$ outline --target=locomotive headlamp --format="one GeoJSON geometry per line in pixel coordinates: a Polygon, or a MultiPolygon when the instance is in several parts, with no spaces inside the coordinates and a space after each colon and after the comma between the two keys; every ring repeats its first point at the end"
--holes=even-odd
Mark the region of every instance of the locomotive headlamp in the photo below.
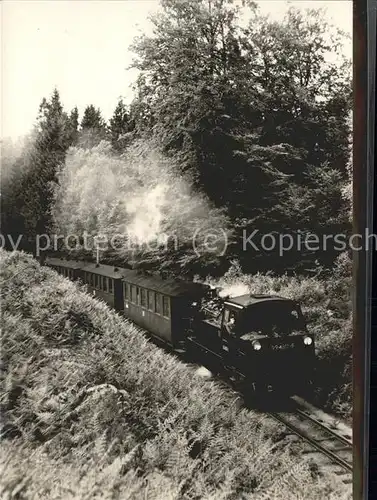
{"type": "Polygon", "coordinates": [[[313,341],[311,337],[307,336],[303,339],[304,344],[308,346],[312,344],[313,341]]]}
{"type": "Polygon", "coordinates": [[[192,306],[197,306],[197,302],[192,302],[192,306]]]}
{"type": "Polygon", "coordinates": [[[252,343],[254,350],[260,350],[262,347],[261,343],[259,341],[255,341],[252,343]]]}

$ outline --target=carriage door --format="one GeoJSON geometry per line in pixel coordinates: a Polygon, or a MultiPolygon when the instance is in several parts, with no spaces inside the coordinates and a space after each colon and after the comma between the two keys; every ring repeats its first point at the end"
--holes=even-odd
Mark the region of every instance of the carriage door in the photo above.
{"type": "Polygon", "coordinates": [[[236,330],[236,320],[237,318],[236,311],[232,309],[225,305],[224,310],[221,327],[222,347],[224,354],[228,354],[229,360],[232,361],[236,357],[238,349],[237,343],[236,330]]]}

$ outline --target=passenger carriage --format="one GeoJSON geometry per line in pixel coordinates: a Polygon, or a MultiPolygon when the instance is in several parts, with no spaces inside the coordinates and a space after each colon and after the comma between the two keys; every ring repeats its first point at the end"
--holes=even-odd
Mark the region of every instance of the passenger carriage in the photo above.
{"type": "Polygon", "coordinates": [[[209,288],[202,284],[161,278],[155,275],[148,275],[129,270],[125,270],[122,280],[123,292],[123,311],[125,316],[172,346],[178,347],[184,343],[186,334],[191,327],[195,309],[199,307],[199,302],[209,288]]]}
{"type": "Polygon", "coordinates": [[[71,260],[60,258],[47,257],[45,261],[46,265],[52,268],[60,274],[72,280],[76,280],[81,278],[81,269],[85,263],[81,261],[71,260]]]}
{"type": "Polygon", "coordinates": [[[108,265],[92,263],[85,263],[81,269],[82,281],[87,285],[89,293],[105,301],[115,309],[119,311],[123,310],[122,289],[122,283],[121,285],[122,274],[125,270],[124,269],[108,265]]]}

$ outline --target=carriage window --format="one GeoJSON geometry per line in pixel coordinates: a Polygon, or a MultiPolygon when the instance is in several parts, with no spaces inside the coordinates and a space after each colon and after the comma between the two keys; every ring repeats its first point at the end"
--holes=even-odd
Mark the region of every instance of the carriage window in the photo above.
{"type": "Polygon", "coordinates": [[[106,293],[108,290],[108,288],[107,277],[103,277],[103,289],[106,293]]]}
{"type": "Polygon", "coordinates": [[[94,279],[95,277],[93,273],[91,273],[91,286],[94,287],[95,285],[95,279],[94,279]]]}
{"type": "Polygon", "coordinates": [[[150,311],[154,311],[154,292],[149,290],[148,293],[148,308],[150,311]]]}
{"type": "Polygon", "coordinates": [[[147,307],[147,303],[146,290],[142,288],[140,290],[140,298],[141,306],[143,307],[147,307]]]}
{"type": "Polygon", "coordinates": [[[95,275],[95,287],[98,288],[99,288],[99,276],[97,275],[95,275]]]}
{"type": "Polygon", "coordinates": [[[123,287],[124,299],[128,300],[130,299],[129,290],[129,285],[127,283],[123,283],[123,287]]]}
{"type": "Polygon", "coordinates": [[[166,296],[162,296],[163,314],[163,316],[169,318],[170,316],[170,298],[166,296]]]}
{"type": "Polygon", "coordinates": [[[161,295],[159,293],[155,293],[155,311],[157,314],[161,314],[161,295]]]}
{"type": "Polygon", "coordinates": [[[131,301],[134,303],[136,303],[136,287],[133,285],[131,285],[131,301]]]}
{"type": "Polygon", "coordinates": [[[140,288],[138,287],[136,287],[136,304],[138,304],[139,306],[140,302],[140,288]]]}
{"type": "Polygon", "coordinates": [[[113,282],[112,278],[109,278],[109,293],[112,293],[113,291],[113,282]]]}

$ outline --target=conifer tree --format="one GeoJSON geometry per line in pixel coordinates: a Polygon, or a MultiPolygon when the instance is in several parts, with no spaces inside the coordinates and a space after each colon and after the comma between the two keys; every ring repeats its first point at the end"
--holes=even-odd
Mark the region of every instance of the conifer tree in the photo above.
{"type": "Polygon", "coordinates": [[[23,235],[22,242],[24,249],[34,252],[37,235],[48,233],[51,228],[51,221],[52,187],[57,180],[56,173],[64,161],[66,152],[70,143],[68,121],[67,115],[63,110],[58,90],[55,88],[50,99],[44,98],[41,103],[37,120],[33,133],[32,140],[21,159],[22,163],[17,176],[17,183],[14,183],[15,189],[12,194],[13,199],[11,212],[13,213],[13,238],[17,239],[18,235],[23,235]]]}
{"type": "Polygon", "coordinates": [[[69,136],[70,145],[72,145],[76,144],[78,138],[79,116],[78,108],[74,107],[71,112],[68,120],[69,136]]]}
{"type": "Polygon", "coordinates": [[[105,120],[103,118],[100,109],[96,108],[92,105],[88,105],[85,109],[81,123],[81,129],[96,129],[98,130],[106,128],[105,120]]]}
{"type": "Polygon", "coordinates": [[[91,104],[86,107],[84,111],[80,129],[79,140],[80,144],[85,147],[92,147],[98,144],[102,140],[107,139],[108,134],[108,130],[107,125],[101,113],[100,109],[91,104]]]}
{"type": "Polygon", "coordinates": [[[113,115],[110,121],[110,128],[111,142],[114,149],[121,149],[125,146],[124,135],[128,133],[131,129],[130,121],[130,117],[127,109],[122,99],[119,99],[113,115]]]}

